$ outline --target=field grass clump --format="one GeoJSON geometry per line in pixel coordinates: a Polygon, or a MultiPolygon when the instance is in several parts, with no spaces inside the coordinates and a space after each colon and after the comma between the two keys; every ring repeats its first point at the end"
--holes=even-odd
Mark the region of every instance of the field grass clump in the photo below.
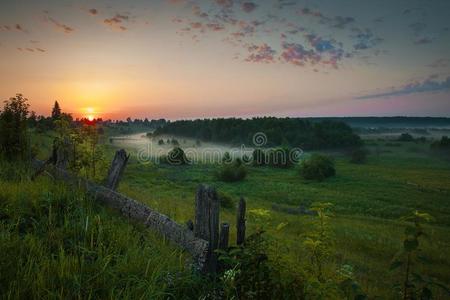
{"type": "Polygon", "coordinates": [[[334,176],[336,172],[335,169],[334,162],[332,158],[328,156],[320,154],[313,154],[311,157],[301,162],[300,171],[301,176],[305,179],[310,180],[314,180],[321,181],[329,177],[334,176]]]}
{"type": "Polygon", "coordinates": [[[230,163],[223,163],[223,164],[217,172],[216,175],[217,179],[218,179],[225,182],[235,182],[244,180],[246,177],[248,172],[247,169],[240,159],[236,159],[230,163]]]}

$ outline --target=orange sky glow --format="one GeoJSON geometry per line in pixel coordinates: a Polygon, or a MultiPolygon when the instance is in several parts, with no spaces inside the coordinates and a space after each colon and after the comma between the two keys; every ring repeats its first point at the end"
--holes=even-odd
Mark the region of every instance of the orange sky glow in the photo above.
{"type": "Polygon", "coordinates": [[[287,116],[365,116],[369,115],[446,116],[450,115],[450,22],[446,13],[450,8],[448,0],[431,0],[424,6],[421,1],[361,0],[346,0],[353,5],[342,5],[337,1],[254,1],[254,5],[241,6],[239,1],[229,1],[229,6],[223,6],[226,1],[124,1],[107,3],[100,1],[46,1],[3,0],[0,12],[0,99],[5,100],[19,92],[30,100],[31,109],[39,114],[50,115],[54,101],[58,101],[63,111],[77,118],[127,119],[125,118],[173,119],[214,117],[287,116]]]}

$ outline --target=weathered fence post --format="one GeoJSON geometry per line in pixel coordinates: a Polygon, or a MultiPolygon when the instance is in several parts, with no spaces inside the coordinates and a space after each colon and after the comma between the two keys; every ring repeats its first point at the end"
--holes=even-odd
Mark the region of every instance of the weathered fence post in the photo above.
{"type": "Polygon", "coordinates": [[[186,226],[188,230],[193,231],[194,229],[194,225],[193,221],[189,219],[186,223],[186,226]]]}
{"type": "Polygon", "coordinates": [[[122,149],[117,151],[115,155],[108,173],[106,184],[106,188],[107,187],[113,190],[116,190],[118,186],[121,177],[128,161],[129,157],[124,149],[122,149]]]}
{"type": "Polygon", "coordinates": [[[196,196],[195,214],[194,235],[199,238],[201,238],[209,242],[209,244],[207,260],[204,271],[214,273],[217,269],[217,256],[215,252],[218,246],[219,234],[219,210],[220,212],[219,200],[215,189],[204,185],[200,185],[197,191],[196,196]]]}
{"type": "Polygon", "coordinates": [[[238,246],[244,243],[245,239],[245,235],[246,227],[245,223],[246,221],[245,217],[246,211],[246,203],[243,197],[241,197],[238,205],[237,216],[236,228],[237,230],[237,238],[236,242],[238,246]]]}
{"type": "Polygon", "coordinates": [[[223,223],[222,223],[220,228],[219,243],[218,248],[222,250],[226,250],[228,248],[229,238],[229,224],[225,222],[223,223]]]}

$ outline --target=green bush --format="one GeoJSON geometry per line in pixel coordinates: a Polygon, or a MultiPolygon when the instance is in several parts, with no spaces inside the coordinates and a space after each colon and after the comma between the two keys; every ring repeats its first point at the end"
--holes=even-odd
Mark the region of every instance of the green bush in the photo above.
{"type": "Polygon", "coordinates": [[[264,150],[260,149],[255,149],[252,154],[253,161],[253,165],[257,166],[261,166],[266,165],[266,154],[264,150]]]}
{"type": "Polygon", "coordinates": [[[403,133],[399,136],[398,141],[406,142],[410,142],[414,141],[414,139],[412,135],[408,133],[403,133]]]}
{"type": "Polygon", "coordinates": [[[280,261],[277,256],[269,252],[273,251],[271,243],[263,236],[263,231],[259,231],[247,237],[243,248],[239,246],[229,248],[228,251],[219,251],[219,261],[223,271],[219,275],[222,286],[223,299],[305,299],[304,293],[303,280],[299,273],[280,261]]]}
{"type": "Polygon", "coordinates": [[[188,163],[189,162],[183,150],[179,147],[175,147],[168,153],[166,162],[173,165],[183,165],[188,163]]]}
{"type": "Polygon", "coordinates": [[[303,160],[301,164],[300,173],[303,178],[310,180],[316,180],[321,181],[327,178],[335,175],[335,171],[334,162],[330,157],[324,155],[318,154],[313,154],[309,159],[303,160]]]}
{"type": "Polygon", "coordinates": [[[269,150],[267,153],[267,162],[269,166],[273,167],[284,168],[288,168],[293,166],[298,161],[293,161],[294,157],[291,157],[291,149],[284,147],[282,148],[278,148],[269,150]]]}
{"type": "Polygon", "coordinates": [[[222,163],[230,163],[232,162],[232,158],[229,152],[225,152],[223,155],[222,159],[222,163]]]}
{"type": "Polygon", "coordinates": [[[446,136],[442,136],[440,141],[436,141],[431,144],[431,148],[434,149],[442,149],[446,150],[450,149],[450,138],[449,138],[446,136]]]}
{"type": "Polygon", "coordinates": [[[235,202],[233,198],[228,194],[221,192],[220,193],[219,191],[218,196],[220,202],[220,206],[223,208],[225,208],[230,209],[235,207],[235,202]]]}
{"type": "Polygon", "coordinates": [[[11,98],[5,102],[3,109],[0,114],[0,153],[8,159],[25,159],[29,148],[27,128],[27,120],[29,104],[27,103],[28,99],[24,98],[21,94],[17,94],[16,97],[11,98]]]}
{"type": "Polygon", "coordinates": [[[234,182],[244,180],[247,175],[247,171],[246,167],[242,164],[241,160],[236,160],[235,162],[229,163],[223,164],[223,165],[216,175],[219,180],[226,182],[234,182]]]}
{"type": "Polygon", "coordinates": [[[350,162],[352,163],[361,164],[366,162],[367,160],[368,150],[364,148],[357,148],[352,151],[351,156],[350,162]]]}

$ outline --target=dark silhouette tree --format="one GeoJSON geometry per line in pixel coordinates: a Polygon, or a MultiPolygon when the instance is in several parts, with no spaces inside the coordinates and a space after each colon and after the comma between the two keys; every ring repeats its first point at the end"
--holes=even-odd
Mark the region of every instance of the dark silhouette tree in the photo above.
{"type": "Polygon", "coordinates": [[[22,94],[16,94],[16,97],[11,98],[5,102],[3,109],[0,115],[0,153],[9,159],[24,159],[28,148],[27,125],[27,120],[29,104],[27,103],[28,99],[24,98],[22,94]]]}
{"type": "Polygon", "coordinates": [[[52,111],[51,116],[53,120],[56,120],[60,118],[61,116],[61,109],[59,105],[58,101],[55,101],[54,106],[52,109],[52,111]]]}

